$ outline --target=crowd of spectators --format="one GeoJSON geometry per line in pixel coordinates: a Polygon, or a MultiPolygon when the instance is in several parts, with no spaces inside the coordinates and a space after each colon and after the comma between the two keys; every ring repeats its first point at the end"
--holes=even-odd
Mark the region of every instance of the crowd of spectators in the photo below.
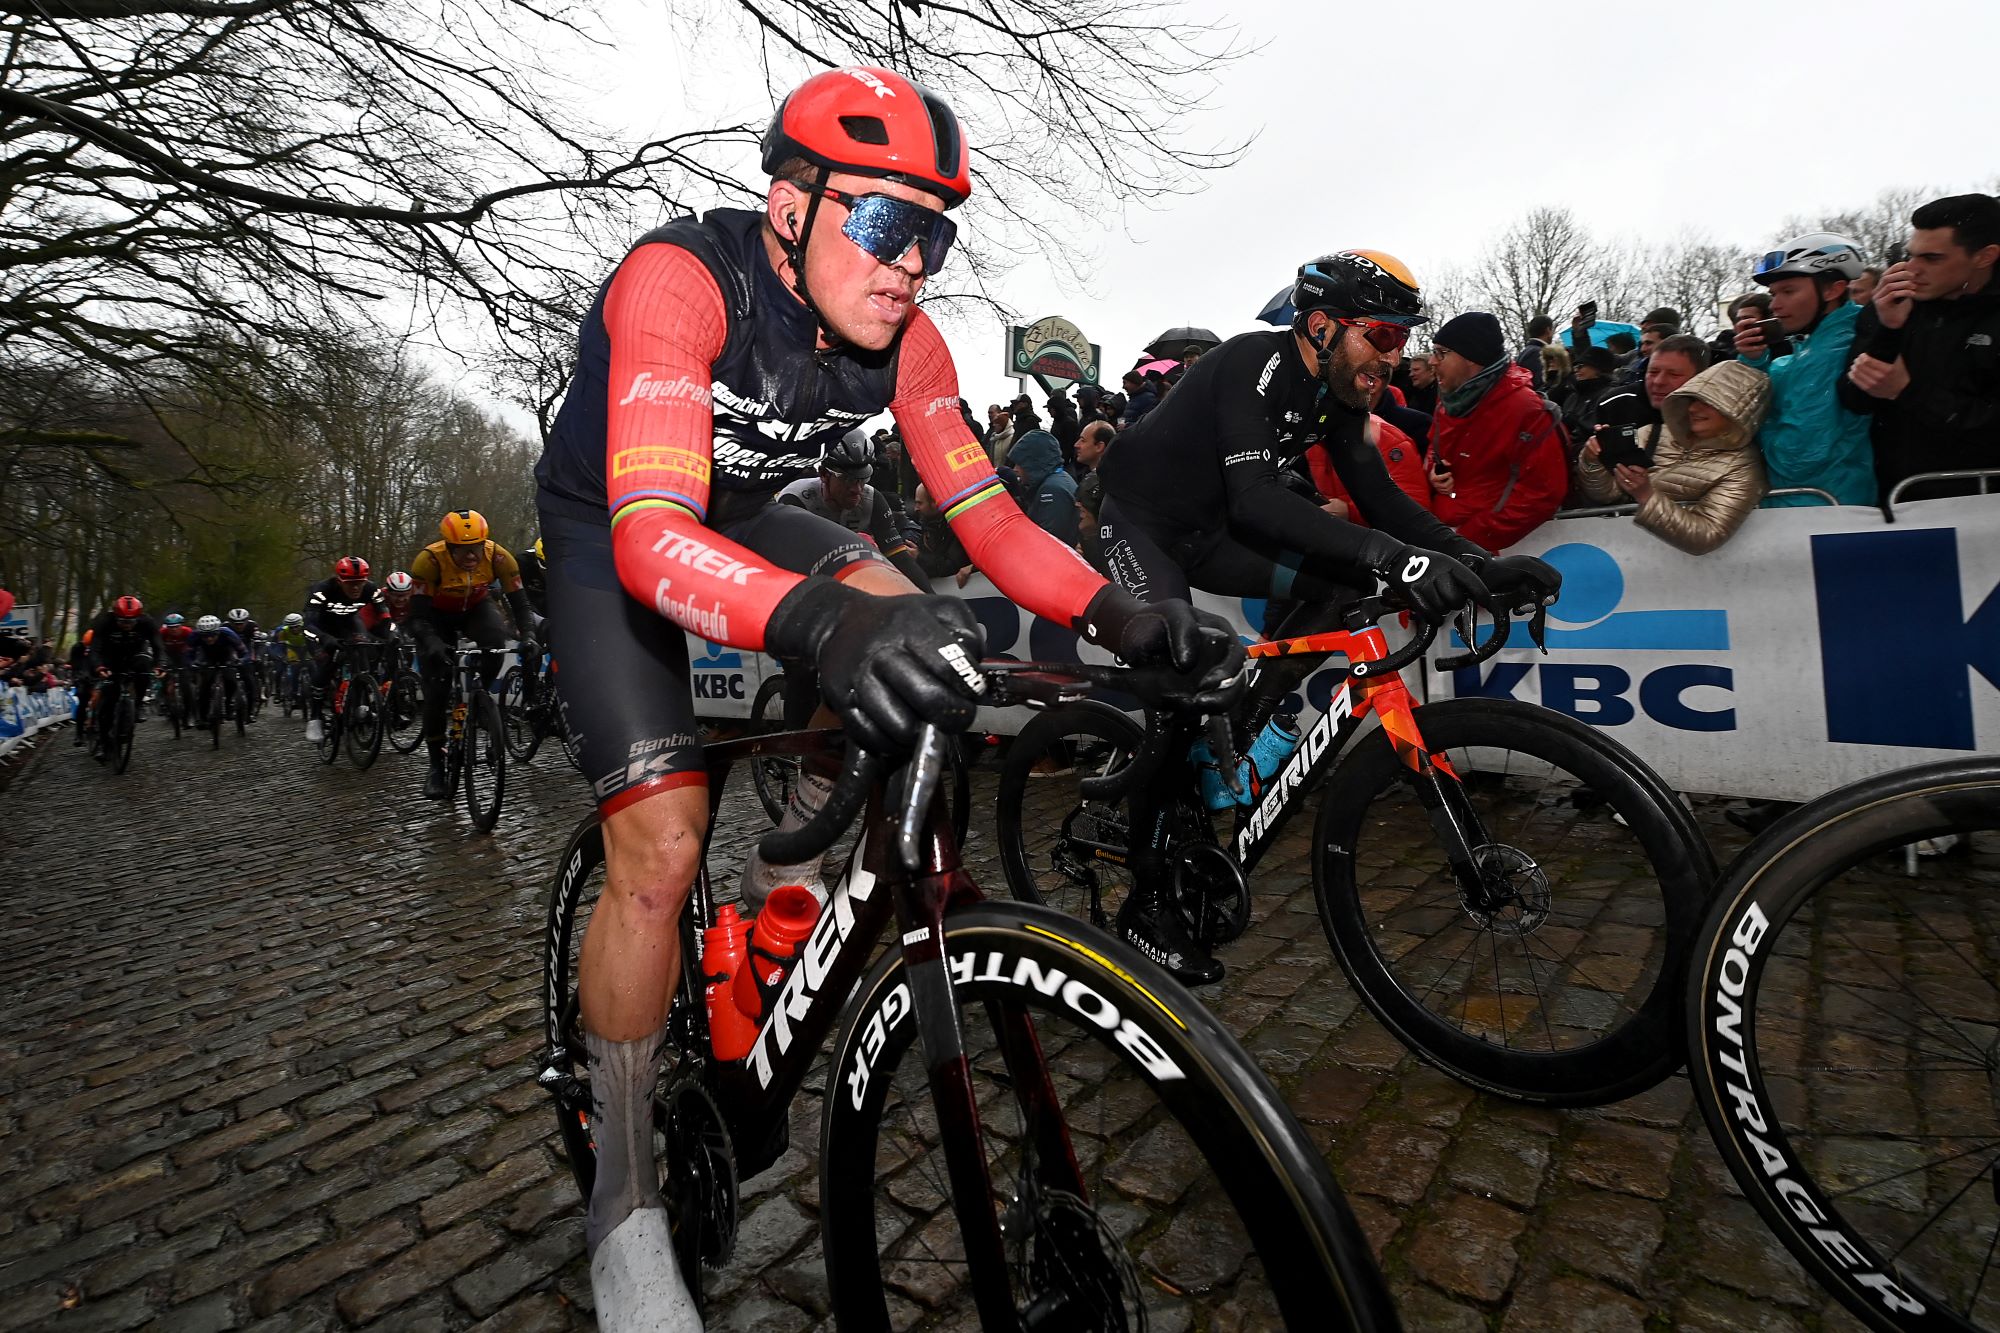
{"type": "MultiPolygon", "coordinates": [[[[1715,338],[1696,337],[1681,311],[1658,307],[1637,320],[1637,334],[1600,322],[1594,303],[1573,312],[1566,329],[1547,313],[1528,319],[1513,347],[1494,314],[1468,311],[1433,329],[1426,353],[1391,357],[1395,370],[1374,404],[1375,443],[1397,485],[1461,533],[1494,551],[1506,550],[1566,507],[1632,505],[1636,525],[1679,550],[1700,555],[1725,544],[1759,505],[1887,505],[1898,484],[1919,473],[2000,468],[2000,199],[1975,193],[1929,201],[1913,213],[1907,248],[1871,257],[1840,236],[1797,237],[1755,263],[1715,338]]],[[[1030,519],[1098,564],[1099,461],[1114,435],[1170,399],[1181,372],[1206,349],[1195,343],[1156,360],[1151,349],[1112,392],[1086,384],[963,412],[1030,519]]],[[[889,429],[877,433],[878,481],[892,488],[927,574],[964,581],[973,570],[889,429]]],[[[1334,516],[1365,524],[1327,460],[1309,451],[1297,478],[1334,516]]],[[[1964,477],[1920,483],[1902,499],[1971,493],[1995,487],[1964,477]]]]}
{"type": "MultiPolygon", "coordinates": [[[[58,661],[53,641],[45,637],[37,641],[10,628],[0,627],[0,688],[17,687],[36,693],[64,686],[68,681],[68,665],[58,661]]],[[[14,607],[15,597],[5,589],[0,589],[0,620],[5,620],[14,607]]]]}

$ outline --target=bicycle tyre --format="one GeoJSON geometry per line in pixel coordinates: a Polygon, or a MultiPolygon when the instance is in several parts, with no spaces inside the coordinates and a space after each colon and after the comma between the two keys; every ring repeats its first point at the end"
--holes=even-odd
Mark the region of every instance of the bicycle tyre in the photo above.
{"type": "Polygon", "coordinates": [[[1993,928],[1991,857],[1929,863],[1916,883],[1902,864],[1872,864],[1886,851],[1945,833],[2000,832],[2000,760],[1987,756],[1923,765],[1863,779],[1791,812],[1754,840],[1728,869],[1700,934],[1685,995],[1690,1081],[1716,1145],[1743,1192],[1802,1266],[1860,1320],[1878,1331],[2000,1329],[1993,1237],[2000,1226],[2000,1115],[1992,1096],[2000,1055],[1991,1039],[2000,1000],[2000,943],[1993,928]],[[1883,913],[1905,891],[1913,924],[1883,923],[1883,913]]]}
{"type": "Polygon", "coordinates": [[[415,750],[423,740],[421,684],[415,674],[401,670],[393,681],[386,704],[387,716],[385,722],[389,744],[397,753],[408,754],[415,750]]]}
{"type": "Polygon", "coordinates": [[[475,830],[488,833],[496,826],[504,796],[507,755],[503,725],[497,700],[482,688],[473,694],[469,701],[464,729],[463,780],[466,810],[475,830]],[[491,794],[488,800],[482,800],[479,793],[483,787],[491,794]]]}
{"type": "Polygon", "coordinates": [[[1087,701],[1050,709],[1035,716],[1013,740],[1001,765],[996,800],[996,831],[1004,877],[1013,896],[1020,901],[1045,905],[1106,930],[1132,883],[1123,863],[1076,852],[1072,839],[1125,852],[1128,833],[1125,806],[1085,801],[1076,785],[1080,777],[1100,775],[1122,766],[1138,750],[1144,732],[1128,715],[1105,704],[1087,701]],[[1046,759],[1065,771],[1044,778],[1034,771],[1046,759]],[[1090,889],[1093,875],[1099,881],[1095,896],[1090,889]]]}
{"type": "Polygon", "coordinates": [[[1468,1085],[1523,1101],[1553,1106],[1599,1105],[1631,1095],[1666,1079],[1683,1059],[1682,983],[1696,928],[1713,883],[1705,843],[1689,846],[1682,821],[1660,803],[1664,784],[1623,747],[1573,718],[1514,700],[1462,699],[1424,705],[1417,714],[1426,747],[1488,776],[1494,772],[1469,756],[1471,747],[1523,756],[1572,777],[1624,820],[1659,888],[1658,902],[1616,897],[1601,879],[1605,863],[1582,861],[1560,886],[1550,881],[1551,857],[1518,848],[1522,834],[1553,797],[1539,791],[1524,812],[1500,808],[1520,795],[1511,756],[1488,798],[1466,793],[1487,827],[1487,864],[1509,883],[1518,911],[1481,914],[1463,900],[1423,811],[1415,808],[1409,775],[1384,732],[1364,736],[1325,782],[1313,838],[1313,881],[1322,924],[1344,971],[1378,1020],[1420,1057],[1468,1085]],[[1416,888],[1362,882],[1356,849],[1377,825],[1399,811],[1423,848],[1408,873],[1424,877],[1416,888]],[[1455,1020],[1429,1003],[1464,963],[1467,992],[1455,1020]],[[1593,933],[1605,947],[1625,946],[1624,956],[1579,958],[1593,933]],[[1491,958],[1491,997],[1469,992],[1491,958]],[[1495,830],[1498,814],[1523,814],[1523,820],[1495,830]],[[1414,937],[1427,923],[1438,928],[1428,940],[1414,937]],[[1372,915],[1376,903],[1393,908],[1391,915],[1372,915]],[[1475,937],[1458,948],[1465,925],[1475,937]]]}
{"type": "Polygon", "coordinates": [[[121,690],[115,712],[112,751],[114,771],[120,774],[126,772],[130,764],[136,731],[136,708],[129,696],[129,691],[121,690]]]}
{"type": "Polygon", "coordinates": [[[519,665],[507,669],[497,684],[496,690],[505,724],[506,745],[510,756],[515,762],[530,762],[541,744],[542,736],[535,724],[534,715],[525,698],[524,676],[519,665]]]}
{"type": "MultiPolygon", "coordinates": [[[[1081,933],[1073,919],[1033,905],[987,901],[949,914],[945,932],[961,1026],[974,1046],[984,1020],[1025,1015],[1035,1029],[1024,1055],[1053,1073],[1060,1125],[1043,1121],[1041,1133],[1003,1089],[1033,1084],[999,1049],[967,1052],[976,1075],[997,1082],[999,1105],[981,1098],[987,1149],[1007,1174],[993,1182],[995,1203],[1004,1209],[1017,1308],[1058,1289],[1099,1308],[1067,1308],[1075,1327],[1126,1327],[1109,1310],[1180,1298],[1210,1302],[1193,1320],[1203,1327],[1232,1315],[1247,1324],[1329,1329],[1394,1329],[1398,1322],[1368,1244],[1323,1160],[1250,1056],[1190,994],[1144,956],[1099,932],[1081,933]],[[1079,1197],[1032,1167],[1048,1161],[1050,1177],[1102,1168],[1105,1175],[1079,1197]],[[1148,1222],[1131,1216],[1150,1203],[1161,1215],[1148,1222]],[[1200,1162],[1213,1174],[1197,1183],[1187,1172],[1200,1162]],[[1042,1134],[1047,1153],[1029,1151],[1042,1134]]],[[[971,1298],[949,1248],[959,1235],[940,1161],[926,1174],[925,1152],[938,1138],[900,950],[890,949],[850,1001],[830,1062],[821,1143],[822,1233],[834,1320],[841,1329],[887,1328],[890,1291],[920,1299],[928,1321],[957,1328],[971,1312],[971,1298]],[[884,1112],[914,1112],[919,1133],[884,1132],[884,1112]],[[964,1303],[955,1312],[936,1309],[953,1296],[964,1303]],[[911,1222],[905,1208],[935,1212],[911,1222]]]]}
{"type": "MultiPolygon", "coordinates": [[[[751,774],[756,795],[769,820],[775,825],[782,819],[793,787],[796,783],[799,761],[795,756],[756,757],[751,763],[751,774]]],[[[784,675],[765,676],[754,697],[750,717],[753,728],[759,734],[779,733],[785,731],[784,708],[784,675]]]]}
{"type": "Polygon", "coordinates": [[[382,699],[379,684],[371,674],[363,672],[354,676],[349,684],[346,698],[348,719],[345,729],[345,744],[349,758],[357,769],[364,770],[371,766],[379,755],[383,739],[382,699]]]}
{"type": "Polygon", "coordinates": [[[170,721],[173,737],[177,742],[183,730],[183,704],[178,687],[170,686],[168,696],[165,702],[165,709],[170,721]]]}
{"type": "Polygon", "coordinates": [[[240,739],[247,734],[247,724],[253,705],[252,682],[246,677],[239,678],[239,692],[235,701],[234,718],[237,734],[240,739]]]}
{"type": "Polygon", "coordinates": [[[206,701],[204,724],[211,736],[212,750],[219,750],[222,727],[224,719],[224,701],[222,685],[218,677],[209,681],[205,697],[206,701]]]}

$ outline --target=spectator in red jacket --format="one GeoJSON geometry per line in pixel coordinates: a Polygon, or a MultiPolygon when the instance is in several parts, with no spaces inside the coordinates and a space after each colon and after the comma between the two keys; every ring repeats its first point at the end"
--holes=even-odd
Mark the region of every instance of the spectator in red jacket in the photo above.
{"type": "Polygon", "coordinates": [[[1433,337],[1439,398],[1432,431],[1432,511],[1466,538],[1496,552],[1504,551],[1555,514],[1568,488],[1565,439],[1557,410],[1534,390],[1530,372],[1510,361],[1496,317],[1486,312],[1468,312],[1448,321],[1433,337]]]}

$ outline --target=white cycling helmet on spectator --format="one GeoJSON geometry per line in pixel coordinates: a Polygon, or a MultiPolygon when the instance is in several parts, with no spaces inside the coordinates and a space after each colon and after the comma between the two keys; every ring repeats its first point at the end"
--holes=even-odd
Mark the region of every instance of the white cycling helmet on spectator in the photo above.
{"type": "Polygon", "coordinates": [[[197,620],[195,628],[197,633],[209,633],[218,631],[223,628],[222,621],[217,617],[211,614],[202,616],[197,620]]]}
{"type": "Polygon", "coordinates": [[[294,612],[286,615],[283,621],[283,625],[287,627],[296,627],[303,624],[303,617],[302,613],[294,612]]]}
{"type": "Polygon", "coordinates": [[[1753,265],[1753,280],[1766,287],[1775,279],[1788,276],[1837,277],[1851,282],[1860,276],[1865,266],[1860,248],[1848,238],[1828,233],[1814,233],[1788,239],[1777,248],[1761,256],[1753,265]]]}

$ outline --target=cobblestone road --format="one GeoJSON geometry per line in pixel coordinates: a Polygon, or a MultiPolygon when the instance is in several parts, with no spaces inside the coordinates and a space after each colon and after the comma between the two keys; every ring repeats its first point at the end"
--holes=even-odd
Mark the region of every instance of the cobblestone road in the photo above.
{"type": "MultiPolygon", "coordinates": [[[[269,718],[218,752],[144,724],[130,773],[114,777],[59,740],[0,796],[0,851],[11,885],[0,935],[0,1091],[0,1328],[565,1329],[591,1326],[579,1207],[531,1069],[538,1038],[536,945],[546,876],[568,828],[586,809],[581,786],[553,752],[516,771],[500,827],[490,838],[418,796],[420,761],[389,754],[370,772],[314,764],[295,724],[269,718]]],[[[1311,904],[1303,819],[1260,874],[1257,920],[1227,953],[1232,975],[1211,1000],[1281,1085],[1334,1164],[1416,1330],[1846,1330],[1737,1194],[1702,1132],[1684,1079],[1602,1112],[1549,1113],[1474,1094],[1418,1065],[1361,1009],[1332,962],[1311,904]]],[[[799,1149],[746,1186],[737,1256],[708,1280],[715,1329],[805,1330],[824,1320],[812,1165],[799,1149]]],[[[1707,809],[1702,819],[1726,860],[1738,836],[1707,809]]],[[[816,1143],[814,1106],[804,1097],[792,1142],[816,1143]]],[[[991,838],[975,821],[974,860],[991,852],[991,838]]]]}

